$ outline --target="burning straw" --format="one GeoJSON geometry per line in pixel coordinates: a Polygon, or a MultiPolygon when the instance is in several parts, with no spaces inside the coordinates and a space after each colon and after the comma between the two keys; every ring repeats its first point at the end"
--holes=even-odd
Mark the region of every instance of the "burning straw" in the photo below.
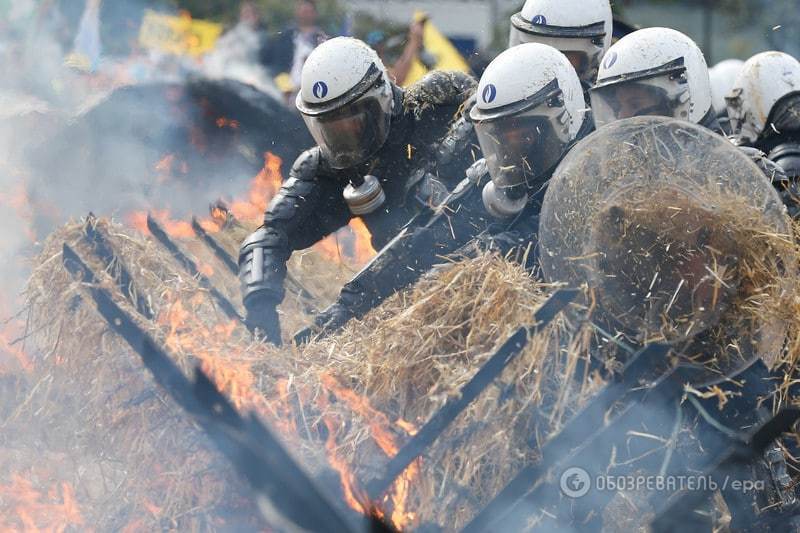
{"type": "MultiPolygon", "coordinates": [[[[514,329],[529,322],[548,291],[517,266],[490,255],[448,265],[334,337],[308,347],[278,350],[252,343],[245,329],[222,315],[206,292],[153,242],[102,220],[95,225],[113,247],[119,262],[107,269],[88,245],[80,225],[72,225],[50,237],[28,287],[31,320],[42,355],[35,372],[39,385],[11,417],[11,424],[21,424],[30,416],[47,424],[52,445],[109,465],[103,490],[79,476],[75,485],[86,523],[115,529],[128,525],[215,528],[235,514],[242,520],[256,520],[243,486],[225,462],[211,451],[207,440],[153,383],[140,361],[100,320],[82,289],[61,267],[60,244],[67,241],[98,272],[127,268],[135,282],[130,298],[146,300],[156,318],[139,324],[164,345],[185,372],[198,362],[240,409],[255,411],[278,431],[306,467],[325,481],[341,482],[353,508],[374,506],[398,527],[409,528],[424,523],[438,523],[448,528],[464,524],[523,464],[536,456],[534,444],[554,431],[597,383],[585,375],[573,380],[583,338],[563,341],[560,324],[541,332],[496,384],[492,385],[399,480],[381,502],[365,502],[364,486],[382,470],[388,460],[443,403],[460,389],[514,329]]],[[[136,311],[104,273],[102,283],[132,315],[136,311]]],[[[282,310],[287,322],[305,322],[309,318],[291,304],[282,310]]],[[[226,272],[207,258],[219,278],[226,272]]],[[[309,272],[294,271],[305,282],[309,272]]],[[[218,284],[227,293],[232,281],[218,284]]]]}
{"type": "MultiPolygon", "coordinates": [[[[239,409],[254,411],[278,432],[297,459],[331,490],[341,490],[350,506],[363,512],[374,508],[396,526],[407,530],[433,523],[450,531],[466,524],[524,465],[537,459],[537,447],[555,432],[604,382],[580,363],[593,339],[587,328],[568,333],[563,319],[535,335],[525,350],[394,484],[378,502],[367,501],[365,485],[381,475],[388,461],[434,413],[468,381],[514,329],[528,324],[549,290],[517,265],[490,254],[444,264],[414,287],[391,298],[361,321],[351,322],[340,334],[304,347],[277,349],[253,343],[246,331],[219,311],[209,296],[158,244],[103,220],[97,224],[120,260],[107,270],[88,245],[78,224],[56,233],[48,240],[28,288],[32,327],[42,354],[34,372],[38,384],[7,421],[9,427],[23,426],[29,418],[42,421],[49,427],[47,445],[81,462],[102,464],[90,480],[78,467],[74,485],[85,523],[105,529],[129,526],[213,529],[224,525],[259,524],[243,484],[205,438],[153,383],[137,356],[102,324],[82,289],[61,267],[60,250],[63,241],[75,248],[98,273],[125,265],[134,279],[133,299],[144,299],[157,317],[139,324],[158,340],[186,372],[199,363],[239,409]]],[[[745,321],[756,315],[787,321],[786,341],[778,359],[795,367],[800,349],[800,300],[796,275],[776,276],[774,254],[795,254],[793,241],[744,224],[731,234],[750,251],[736,265],[737,276],[746,276],[744,298],[723,313],[745,321]]],[[[235,279],[193,240],[180,243],[213,269],[212,281],[232,300],[238,302],[235,279]]],[[[326,263],[312,254],[292,269],[299,281],[325,287],[326,263]]],[[[310,317],[291,299],[282,309],[284,324],[303,325],[310,317]]],[[[101,282],[132,315],[136,311],[117,290],[110,275],[101,282]]],[[[214,236],[233,253],[238,237],[230,238],[225,231],[214,236]]],[[[335,282],[327,279],[328,295],[335,282]]],[[[784,263],[785,274],[795,271],[784,263]]]]}

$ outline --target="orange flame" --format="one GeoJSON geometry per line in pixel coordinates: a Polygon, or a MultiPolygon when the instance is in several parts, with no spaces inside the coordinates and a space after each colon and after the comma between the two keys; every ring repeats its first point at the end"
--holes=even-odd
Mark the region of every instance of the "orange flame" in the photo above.
{"type": "Polygon", "coordinates": [[[15,473],[11,478],[11,482],[6,485],[0,483],[0,503],[3,507],[4,512],[0,517],[0,529],[10,531],[22,530],[29,531],[63,531],[70,526],[84,526],[84,520],[79,509],[72,486],[65,482],[54,486],[45,494],[35,489],[32,482],[15,473]]]}
{"type": "MultiPolygon", "coordinates": [[[[15,324],[10,324],[0,325],[0,357],[11,356],[22,370],[28,372],[33,369],[33,364],[27,353],[16,345],[12,339],[22,329],[15,324]]],[[[9,362],[3,361],[0,365],[0,372],[12,372],[15,370],[9,362]]]]}
{"type": "MultiPolygon", "coordinates": [[[[190,223],[186,221],[177,221],[172,219],[169,210],[166,209],[162,210],[154,210],[150,212],[151,216],[160,224],[168,235],[178,238],[190,238],[195,236],[190,223]]],[[[128,224],[144,234],[150,234],[147,225],[147,217],[148,213],[143,211],[138,211],[130,213],[125,217],[128,224]]]]}
{"type": "Polygon", "coordinates": [[[262,169],[253,180],[246,198],[232,203],[229,209],[232,214],[238,219],[245,222],[256,223],[261,221],[269,201],[276,195],[282,183],[281,167],[282,163],[281,158],[267,151],[264,156],[265,162],[262,169]]]}
{"type": "MultiPolygon", "coordinates": [[[[356,413],[369,423],[372,438],[388,457],[394,457],[400,448],[394,433],[389,428],[393,426],[387,416],[373,407],[366,398],[343,386],[331,375],[325,374],[321,376],[323,386],[356,413]]],[[[417,514],[407,511],[407,504],[411,483],[419,474],[419,461],[415,461],[397,478],[391,491],[384,498],[383,503],[391,503],[391,522],[398,531],[413,525],[417,514]]],[[[335,440],[336,428],[330,418],[326,416],[325,421],[329,431],[329,437],[326,446],[331,464],[339,473],[348,503],[355,509],[363,513],[365,508],[364,502],[366,497],[346,463],[339,458],[335,452],[335,440]],[[358,507],[354,506],[353,502],[357,503],[358,507]],[[333,443],[330,439],[333,434],[333,443]]],[[[416,428],[408,421],[400,420],[394,425],[409,432],[416,432],[416,428]]]]}
{"type": "MultiPolygon", "coordinates": [[[[279,191],[283,181],[281,169],[282,163],[281,158],[267,151],[264,155],[264,166],[251,182],[249,191],[243,199],[235,200],[228,206],[219,205],[212,207],[210,216],[199,221],[200,226],[209,233],[215,233],[221,230],[228,221],[229,214],[243,222],[253,224],[261,223],[268,204],[279,191]]],[[[371,234],[361,218],[354,218],[348,226],[327,237],[315,245],[314,249],[328,260],[337,263],[349,262],[356,266],[364,264],[376,254],[371,242],[371,234]]],[[[151,214],[164,228],[169,235],[176,238],[190,238],[195,235],[189,222],[172,220],[169,210],[154,210],[151,214]]],[[[144,234],[148,234],[146,223],[147,214],[143,212],[133,212],[126,217],[126,222],[144,234]]],[[[156,166],[156,171],[169,176],[176,162],[174,154],[168,154],[156,166]]],[[[187,173],[189,168],[182,168],[182,172],[187,173]]]]}
{"type": "Polygon", "coordinates": [[[226,127],[234,130],[238,129],[240,125],[239,121],[233,119],[229,119],[224,117],[219,117],[221,118],[217,118],[216,123],[217,127],[221,129],[226,127]]]}

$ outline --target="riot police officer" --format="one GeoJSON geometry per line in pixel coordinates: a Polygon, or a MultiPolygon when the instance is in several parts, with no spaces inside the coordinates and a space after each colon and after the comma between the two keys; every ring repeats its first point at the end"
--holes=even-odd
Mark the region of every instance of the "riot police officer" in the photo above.
{"type": "Polygon", "coordinates": [[[435,72],[404,91],[393,83],[376,52],[360,41],[350,38],[335,38],[321,45],[311,54],[303,68],[301,90],[296,99],[296,105],[318,145],[299,156],[280,190],[267,209],[263,225],[243,243],[239,258],[240,276],[248,326],[276,344],[280,344],[280,327],[276,307],[283,300],[286,263],[293,251],[307,248],[345,225],[355,216],[360,216],[371,233],[373,246],[378,250],[420,209],[439,202],[463,176],[466,168],[473,162],[468,149],[472,127],[459,117],[460,108],[474,91],[475,81],[466,74],[435,72]]]}

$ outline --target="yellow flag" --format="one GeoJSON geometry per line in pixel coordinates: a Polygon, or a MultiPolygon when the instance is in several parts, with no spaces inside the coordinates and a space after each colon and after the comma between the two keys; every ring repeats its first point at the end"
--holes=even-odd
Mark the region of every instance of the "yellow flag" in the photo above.
{"type": "Polygon", "coordinates": [[[139,42],[143,47],[154,49],[173,54],[198,56],[213,49],[217,40],[222,32],[222,25],[204,20],[192,19],[189,15],[173,16],[163,14],[147,9],[144,18],[139,34],[139,42]]]}
{"type": "MultiPolygon", "coordinates": [[[[424,50],[436,57],[435,70],[453,70],[465,72],[470,72],[468,63],[451,42],[428,20],[425,24],[423,36],[424,50]]],[[[412,64],[404,83],[405,87],[413,84],[427,74],[428,70],[417,57],[412,64]]],[[[416,22],[427,16],[421,11],[417,11],[414,16],[416,22]]]]}

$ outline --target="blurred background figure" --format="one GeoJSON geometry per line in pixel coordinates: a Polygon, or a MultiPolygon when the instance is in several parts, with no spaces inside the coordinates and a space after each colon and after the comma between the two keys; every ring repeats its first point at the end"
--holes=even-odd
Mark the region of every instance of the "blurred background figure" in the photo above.
{"type": "Polygon", "coordinates": [[[94,72],[98,69],[102,50],[102,45],[100,35],[100,11],[102,0],[87,0],[80,21],[72,52],[66,59],[67,65],[89,72],[94,72]]]}
{"type": "Polygon", "coordinates": [[[279,32],[269,40],[262,53],[262,61],[272,72],[275,76],[278,87],[284,94],[288,104],[292,104],[300,86],[302,68],[310,54],[316,47],[327,39],[327,35],[318,25],[319,15],[315,0],[295,0],[294,22],[287,28],[279,32]]]}
{"type": "Polygon", "coordinates": [[[257,5],[252,0],[246,0],[240,5],[238,23],[223,34],[217,42],[215,48],[204,60],[204,72],[209,76],[216,79],[228,78],[247,83],[262,91],[277,97],[281,95],[261,61],[261,56],[267,44],[268,37],[262,13],[257,5]]]}
{"type": "Polygon", "coordinates": [[[424,49],[424,33],[427,17],[421,20],[413,21],[410,25],[400,57],[392,64],[388,57],[388,49],[402,43],[395,43],[396,38],[389,38],[382,30],[374,30],[367,35],[366,41],[378,54],[388,66],[388,71],[398,85],[403,86],[407,78],[415,59],[421,59],[421,55],[424,49]]]}
{"type": "Polygon", "coordinates": [[[735,59],[728,59],[715,64],[709,71],[712,94],[712,104],[719,120],[721,126],[726,134],[730,135],[731,132],[727,106],[725,98],[733,88],[736,79],[744,64],[743,60],[735,59]]]}

